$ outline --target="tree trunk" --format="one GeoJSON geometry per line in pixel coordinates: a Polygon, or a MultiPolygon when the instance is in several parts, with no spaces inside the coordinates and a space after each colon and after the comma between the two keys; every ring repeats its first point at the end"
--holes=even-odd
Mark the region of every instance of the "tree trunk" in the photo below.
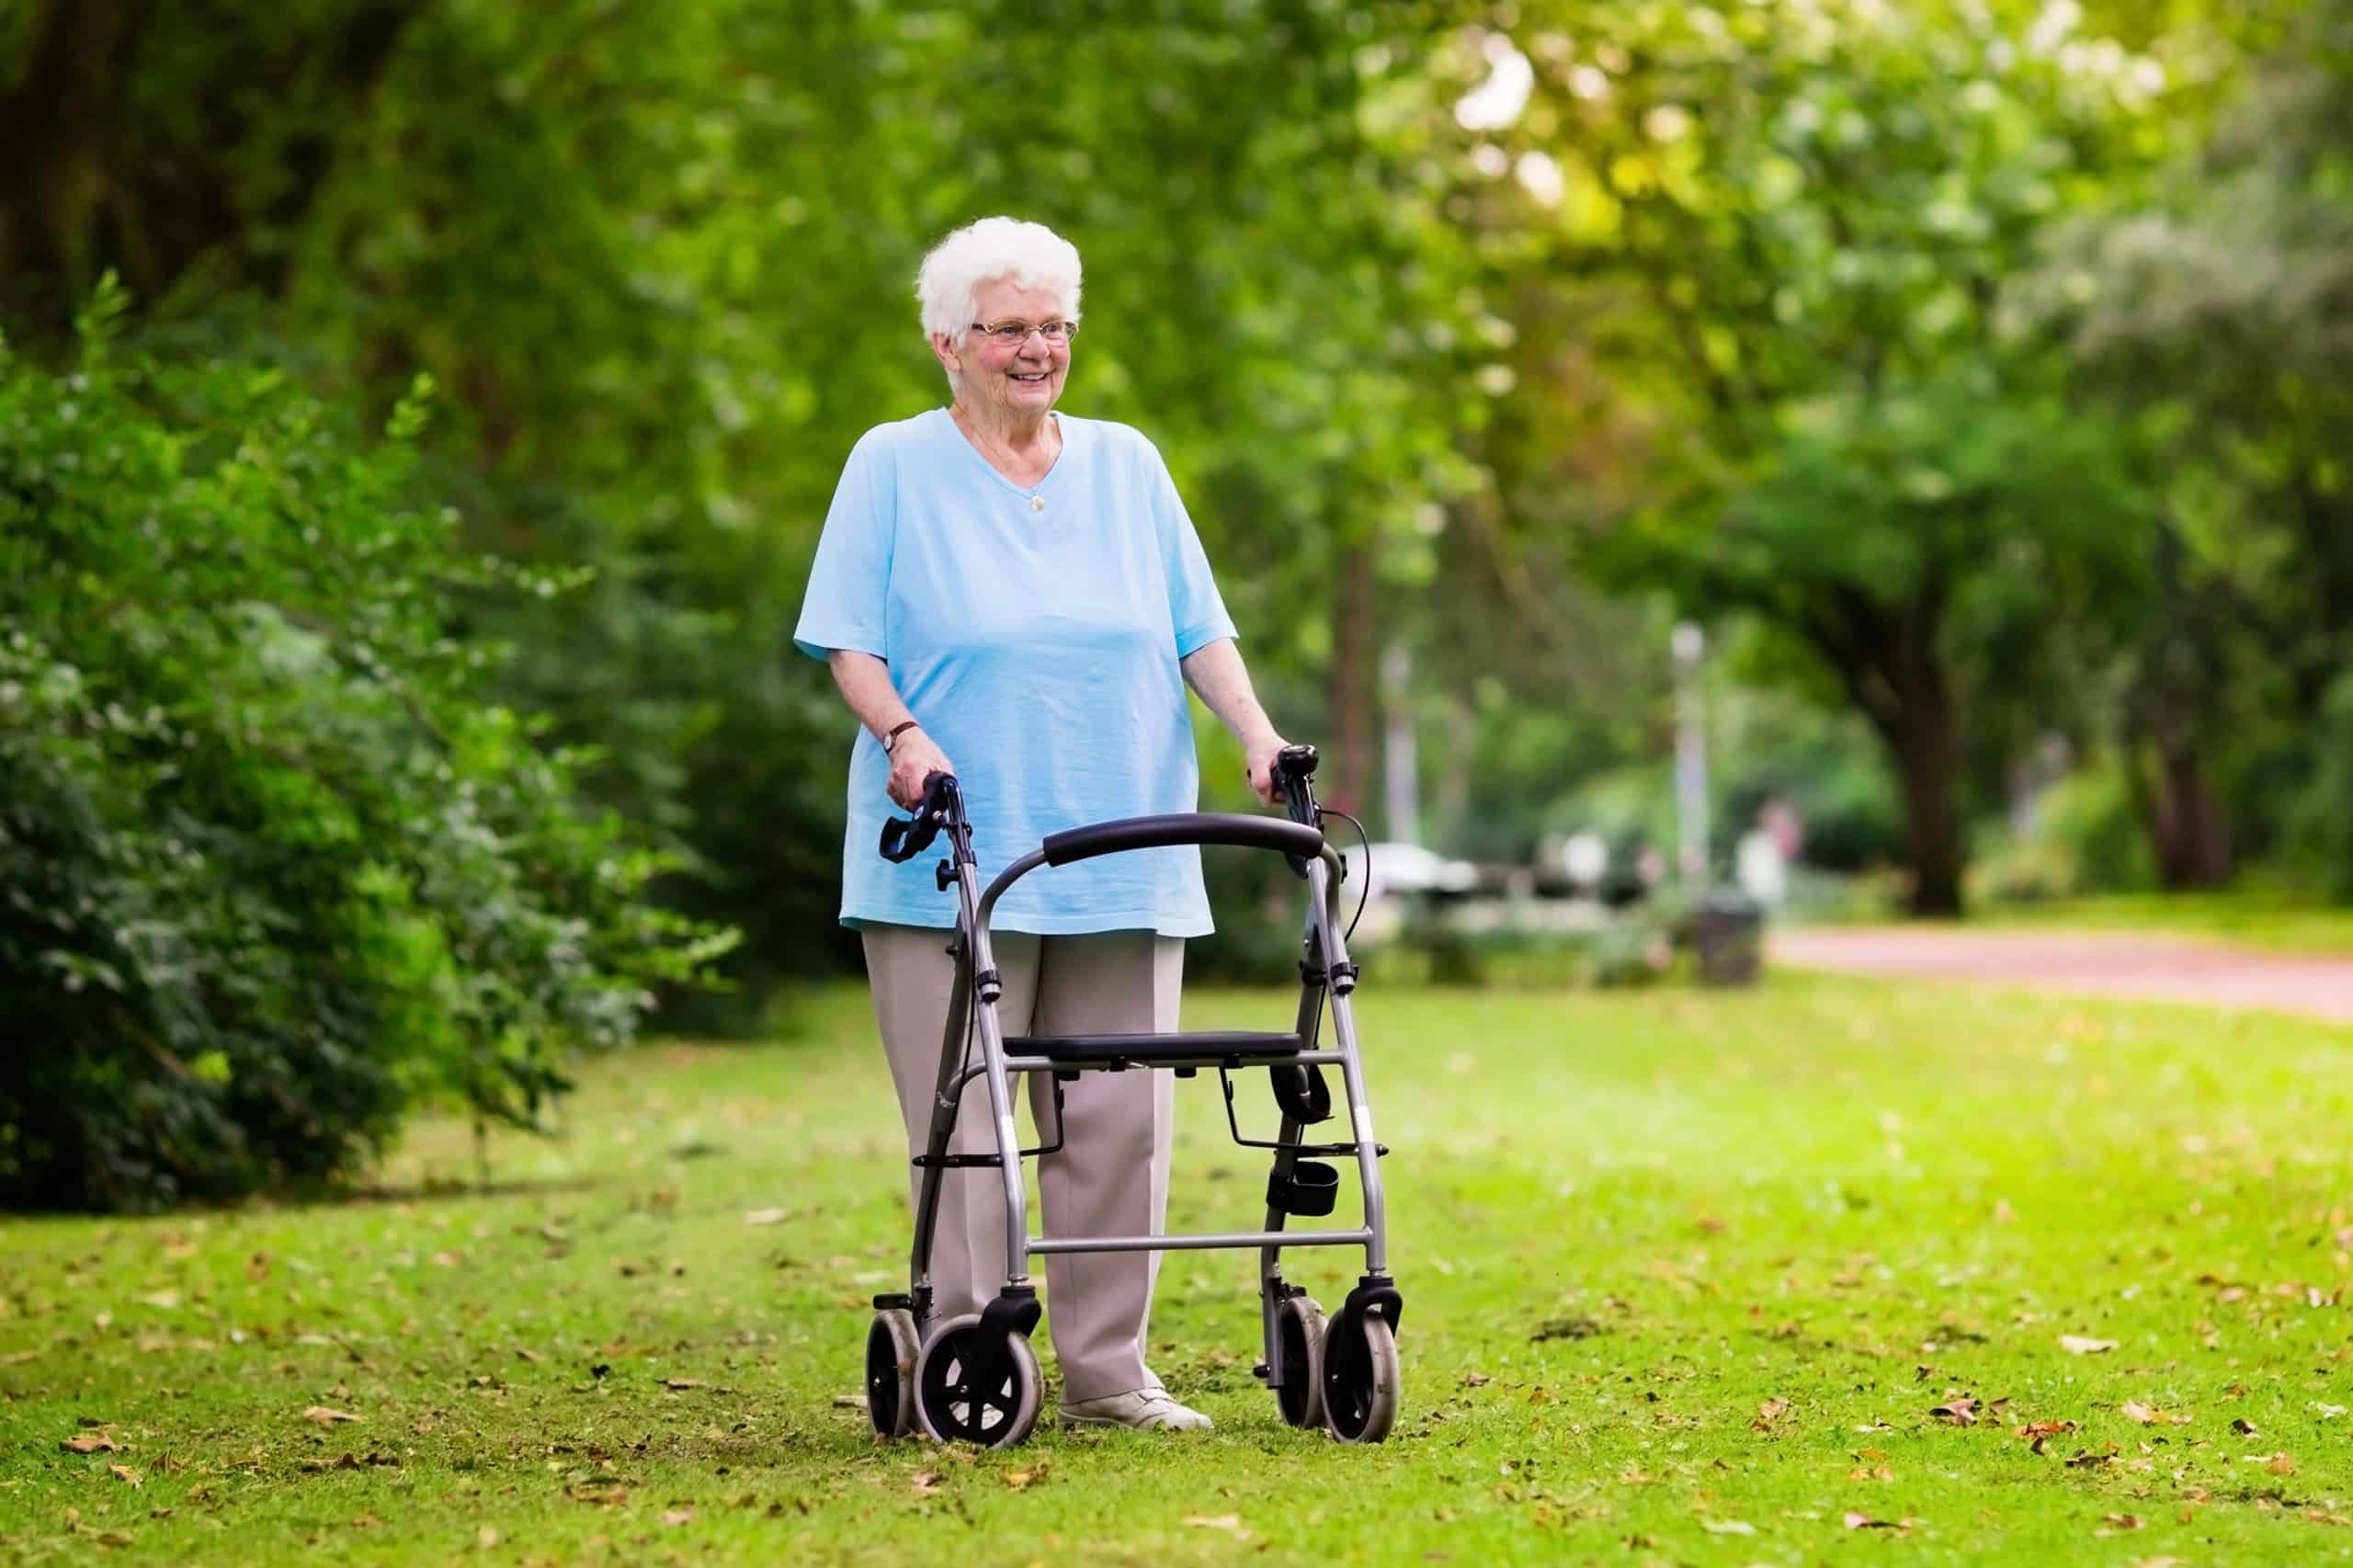
{"type": "Polygon", "coordinates": [[[1914,916],[1951,918],[1963,912],[1962,876],[1965,864],[1958,796],[1960,743],[1953,713],[1939,693],[1939,700],[1906,710],[1893,729],[1881,731],[1898,771],[1905,809],[1906,858],[1913,878],[1907,909],[1914,916]]]}
{"type": "Polygon", "coordinates": [[[1338,583],[1331,681],[1329,765],[1323,772],[1319,794],[1337,809],[1361,816],[1370,797],[1378,719],[1376,691],[1377,642],[1375,559],[1370,540],[1341,544],[1337,562],[1338,583]]]}
{"type": "Polygon", "coordinates": [[[2148,824],[2161,885],[2168,891],[2212,889],[2226,881],[2232,866],[2226,821],[2200,748],[2181,736],[2167,736],[2155,740],[2156,772],[2148,798],[2148,824]]]}

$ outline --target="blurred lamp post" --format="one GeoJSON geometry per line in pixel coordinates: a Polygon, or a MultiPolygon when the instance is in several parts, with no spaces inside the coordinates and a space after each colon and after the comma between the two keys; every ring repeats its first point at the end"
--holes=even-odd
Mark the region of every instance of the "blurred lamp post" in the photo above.
{"type": "Polygon", "coordinates": [[[1701,629],[1695,623],[1684,620],[1674,627],[1671,642],[1675,667],[1677,710],[1676,778],[1679,845],[1678,869],[1687,885],[1704,887],[1708,875],[1707,768],[1704,726],[1704,709],[1699,676],[1705,643],[1701,629]]]}

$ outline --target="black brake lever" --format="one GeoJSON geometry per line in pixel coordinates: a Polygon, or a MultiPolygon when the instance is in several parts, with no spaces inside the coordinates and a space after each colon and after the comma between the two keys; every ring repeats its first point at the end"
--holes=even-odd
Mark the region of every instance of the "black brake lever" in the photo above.
{"type": "Polygon", "coordinates": [[[927,848],[949,820],[949,808],[957,786],[953,775],[936,771],[926,778],[924,793],[915,807],[912,819],[887,818],[881,827],[880,851],[884,859],[902,864],[927,848]]]}

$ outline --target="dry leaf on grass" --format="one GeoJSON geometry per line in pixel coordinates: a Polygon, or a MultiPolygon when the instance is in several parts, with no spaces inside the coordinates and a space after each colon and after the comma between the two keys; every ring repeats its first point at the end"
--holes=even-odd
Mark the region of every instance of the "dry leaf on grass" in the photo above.
{"type": "Polygon", "coordinates": [[[1241,1533],[1242,1524],[1238,1515],[1228,1514],[1217,1516],[1187,1516],[1182,1518],[1181,1523],[1189,1527],[1218,1529],[1237,1533],[1241,1533]]]}
{"type": "Polygon", "coordinates": [[[666,1526],[682,1526],[691,1521],[695,1516],[692,1508],[683,1506],[665,1510],[660,1517],[661,1523],[666,1526]]]}
{"type": "Polygon", "coordinates": [[[478,1528],[476,1538],[478,1547],[485,1551],[498,1547],[502,1538],[500,1533],[494,1526],[484,1525],[478,1528]]]}
{"type": "Polygon", "coordinates": [[[752,1226],[766,1226],[782,1223],[789,1216],[789,1211],[782,1208],[767,1208],[745,1211],[743,1217],[744,1223],[752,1226]]]}
{"type": "Polygon", "coordinates": [[[2156,1424],[2188,1425],[2192,1418],[2187,1415],[2165,1413],[2137,1401],[2127,1401],[2120,1408],[2120,1413],[2128,1418],[2143,1426],[2156,1424]]]}
{"type": "Polygon", "coordinates": [[[108,1469],[117,1479],[135,1487],[141,1484],[141,1478],[139,1473],[127,1465],[117,1463],[109,1463],[108,1469]]]}
{"type": "Polygon", "coordinates": [[[1848,1510],[1843,1516],[1844,1527],[1848,1529],[1875,1528],[1901,1528],[1897,1522],[1875,1518],[1864,1512],[1858,1510],[1848,1510]]]}
{"type": "Polygon", "coordinates": [[[838,1409],[853,1409],[863,1410],[867,1408],[867,1401],[863,1394],[836,1394],[832,1401],[832,1407],[838,1409]]]}
{"type": "Polygon", "coordinates": [[[2145,1521],[2137,1516],[2128,1513],[2113,1513],[2103,1516],[2102,1524],[2112,1530],[2132,1530],[2143,1528],[2145,1521]]]}
{"type": "Polygon", "coordinates": [[[664,1378],[661,1385],[671,1392],[683,1392],[705,1387],[703,1381],[686,1378],[664,1378]]]}
{"type": "Polygon", "coordinates": [[[1490,1375],[1482,1372],[1472,1371],[1465,1374],[1462,1380],[1462,1386],[1469,1388],[1476,1388],[1487,1385],[1493,1381],[1490,1375]]]}
{"type": "Polygon", "coordinates": [[[1035,1467],[1001,1472],[1000,1478],[1007,1489],[1017,1492],[1025,1490],[1034,1483],[1043,1481],[1047,1476],[1049,1466],[1043,1461],[1035,1467]]]}
{"type": "Polygon", "coordinates": [[[61,1440],[61,1449],[67,1451],[85,1454],[100,1451],[119,1451],[119,1446],[103,1430],[81,1433],[70,1437],[61,1440]]]}
{"type": "Polygon", "coordinates": [[[1709,1534],[1733,1536],[1752,1536],[1756,1533],[1755,1526],[1746,1522],[1734,1520],[1707,1520],[1702,1522],[1702,1529],[1709,1534]]]}
{"type": "Polygon", "coordinates": [[[1969,1426],[1977,1424],[1978,1418],[1975,1397],[1966,1394],[1949,1394],[1946,1402],[1930,1409],[1928,1414],[1938,1420],[1959,1426],[1969,1426]]]}
{"type": "Polygon", "coordinates": [[[2254,1424],[2243,1418],[2234,1418],[2231,1424],[2230,1430],[2236,1435],[2246,1436],[2257,1436],[2257,1429],[2254,1424]]]}
{"type": "Polygon", "coordinates": [[[937,1494],[940,1489],[941,1474],[936,1471],[924,1471],[915,1473],[911,1479],[912,1489],[918,1496],[927,1496],[937,1494]]]}
{"type": "Polygon", "coordinates": [[[2099,1354],[2112,1351],[2120,1346],[2117,1341],[2074,1335],[2063,1335],[2058,1337],[2061,1347],[2069,1354],[2079,1355],[2099,1354]]]}
{"type": "Polygon", "coordinates": [[[302,1411],[302,1418],[324,1426],[363,1420],[359,1415],[320,1405],[313,1405],[302,1411]]]}
{"type": "Polygon", "coordinates": [[[2052,1437],[2071,1434],[2078,1429],[2078,1422],[2063,1419],[2022,1424],[2017,1430],[2018,1436],[2029,1442],[2033,1452],[2040,1454],[2045,1452],[2047,1442],[2052,1437]]]}
{"type": "Polygon", "coordinates": [[[1758,1406],[1756,1415],[1750,1424],[1752,1431],[1769,1432],[1773,1424],[1790,1408],[1790,1401],[1775,1396],[1764,1402],[1758,1406]]]}

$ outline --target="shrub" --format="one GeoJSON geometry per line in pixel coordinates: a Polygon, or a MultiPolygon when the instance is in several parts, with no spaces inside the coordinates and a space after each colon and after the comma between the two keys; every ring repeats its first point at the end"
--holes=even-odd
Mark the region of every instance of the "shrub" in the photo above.
{"type": "Polygon", "coordinates": [[[108,341],[122,299],[106,285],[83,320],[80,362],[61,374],[0,355],[0,990],[11,1047],[0,1059],[0,1205],[130,1209],[335,1176],[372,1152],[419,1096],[457,1096],[481,1117],[530,1124],[563,1086],[563,1050],[629,1039],[661,983],[691,981],[726,938],[653,908],[641,894],[661,865],[621,823],[574,805],[576,758],[541,749],[528,719],[481,699],[500,653],[452,634],[451,594],[489,580],[553,590],[453,551],[454,515],[420,498],[411,452],[426,388],[400,403],[380,442],[273,371],[239,361],[182,366],[131,361],[108,341]]]}

